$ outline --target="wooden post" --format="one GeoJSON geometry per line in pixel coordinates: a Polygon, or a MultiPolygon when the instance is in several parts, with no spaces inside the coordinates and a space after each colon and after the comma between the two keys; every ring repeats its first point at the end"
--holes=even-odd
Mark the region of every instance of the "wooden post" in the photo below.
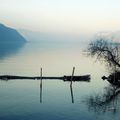
{"type": "Polygon", "coordinates": [[[73,77],[74,75],[75,67],[73,67],[73,69],[71,79],[71,86],[72,84],[73,77]]]}
{"type": "Polygon", "coordinates": [[[42,81],[42,68],[40,68],[40,77],[42,81]]]}

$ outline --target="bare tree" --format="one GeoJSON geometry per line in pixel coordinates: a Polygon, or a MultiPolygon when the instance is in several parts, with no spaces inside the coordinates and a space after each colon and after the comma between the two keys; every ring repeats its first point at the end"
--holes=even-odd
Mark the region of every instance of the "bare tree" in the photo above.
{"type": "Polygon", "coordinates": [[[117,69],[120,69],[120,44],[118,43],[112,42],[114,41],[107,40],[103,38],[100,38],[96,40],[91,42],[89,45],[88,49],[89,53],[89,55],[94,56],[96,56],[98,60],[104,61],[109,67],[117,69]]]}

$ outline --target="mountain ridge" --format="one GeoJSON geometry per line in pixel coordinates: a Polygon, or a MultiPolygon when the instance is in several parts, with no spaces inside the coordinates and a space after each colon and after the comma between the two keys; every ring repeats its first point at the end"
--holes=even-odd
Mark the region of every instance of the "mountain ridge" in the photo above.
{"type": "Polygon", "coordinates": [[[25,38],[16,30],[12,28],[8,27],[3,24],[0,24],[0,59],[2,59],[11,55],[13,55],[19,51],[25,44],[27,42],[25,38]]]}
{"type": "Polygon", "coordinates": [[[26,41],[26,39],[15,29],[8,27],[3,24],[0,23],[0,43],[15,43],[13,42],[18,43],[25,43],[26,41]]]}

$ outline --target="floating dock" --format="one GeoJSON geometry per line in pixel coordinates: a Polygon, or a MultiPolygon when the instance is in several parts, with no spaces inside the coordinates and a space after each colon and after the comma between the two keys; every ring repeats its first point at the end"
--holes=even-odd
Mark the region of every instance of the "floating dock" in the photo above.
{"type": "Polygon", "coordinates": [[[44,79],[57,79],[65,81],[72,81],[70,80],[75,81],[88,81],[89,83],[90,79],[90,75],[76,76],[70,76],[56,77],[43,77],[45,76],[40,77],[36,76],[37,77],[22,76],[6,75],[1,75],[0,78],[2,80],[13,80],[17,79],[15,80],[19,79],[23,80],[24,79],[39,80],[44,79]]]}

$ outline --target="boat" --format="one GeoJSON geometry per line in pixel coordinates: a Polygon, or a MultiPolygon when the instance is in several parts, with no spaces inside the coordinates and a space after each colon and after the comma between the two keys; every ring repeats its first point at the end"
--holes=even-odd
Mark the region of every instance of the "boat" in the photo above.
{"type": "Polygon", "coordinates": [[[64,81],[72,81],[70,80],[75,81],[88,81],[89,83],[90,79],[90,75],[83,75],[81,76],[72,76],[74,77],[70,76],[64,76],[64,81]]]}
{"type": "Polygon", "coordinates": [[[103,80],[107,80],[110,84],[118,86],[120,86],[120,72],[115,72],[111,74],[107,77],[105,76],[102,77],[103,80]]]}

